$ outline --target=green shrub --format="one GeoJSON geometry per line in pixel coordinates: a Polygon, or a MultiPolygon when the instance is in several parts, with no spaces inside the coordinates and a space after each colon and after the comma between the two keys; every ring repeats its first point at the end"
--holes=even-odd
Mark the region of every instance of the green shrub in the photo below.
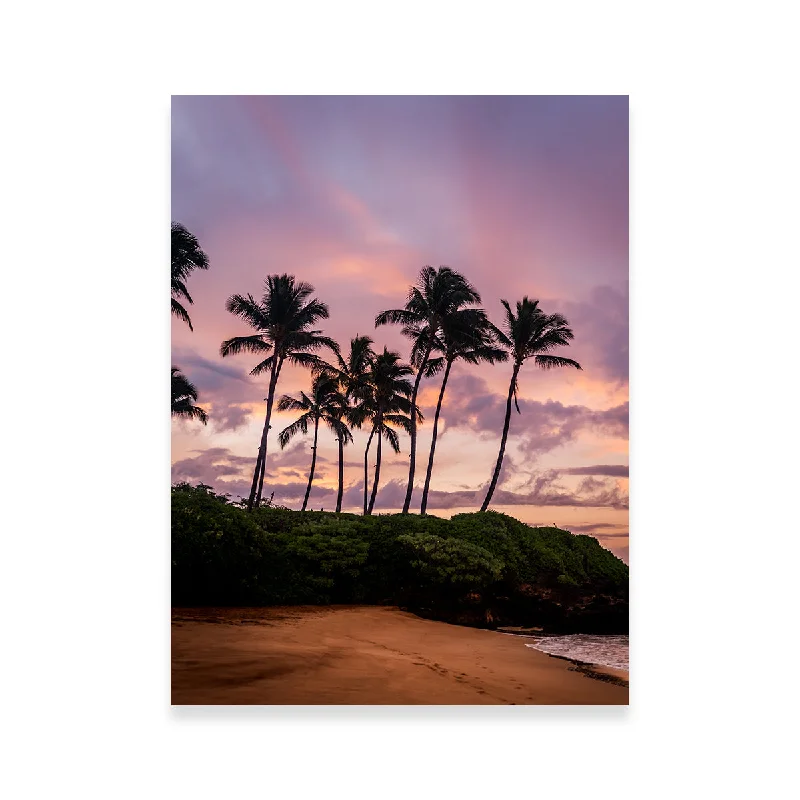
{"type": "Polygon", "coordinates": [[[300,512],[278,507],[260,507],[250,513],[207,487],[178,484],[172,490],[172,605],[244,605],[352,603],[400,604],[411,608],[452,609],[467,601],[504,609],[501,615],[526,617],[522,623],[560,613],[561,603],[600,594],[616,602],[628,600],[628,567],[591,537],[577,536],[555,527],[532,528],[505,514],[486,512],[456,515],[450,520],[412,514],[364,516],[326,512],[300,512]]]}
{"type": "Polygon", "coordinates": [[[456,587],[463,591],[470,590],[477,591],[499,580],[503,569],[503,562],[495,558],[486,549],[457,538],[445,538],[432,534],[402,534],[397,540],[408,547],[410,554],[409,565],[419,578],[423,585],[456,587]]]}

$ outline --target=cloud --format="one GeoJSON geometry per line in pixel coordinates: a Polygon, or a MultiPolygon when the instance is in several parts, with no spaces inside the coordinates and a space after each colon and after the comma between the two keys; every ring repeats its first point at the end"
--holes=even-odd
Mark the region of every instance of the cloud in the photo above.
{"type": "MultiPolygon", "coordinates": [[[[298,467],[307,472],[310,468],[312,456],[311,444],[298,439],[297,441],[281,451],[275,442],[270,442],[273,451],[268,451],[267,460],[267,475],[274,478],[280,470],[292,467],[298,467]]],[[[329,459],[318,453],[316,465],[329,463],[329,459]]],[[[316,475],[319,476],[320,472],[316,469],[316,475]]]]}
{"type": "Polygon", "coordinates": [[[190,348],[182,348],[173,352],[173,361],[196,387],[198,391],[197,404],[208,410],[210,423],[217,432],[230,431],[235,430],[248,422],[253,410],[253,404],[257,403],[263,393],[244,370],[231,363],[222,363],[221,356],[219,361],[213,361],[200,355],[190,348]]]}
{"type": "Polygon", "coordinates": [[[628,495],[612,479],[600,480],[589,477],[582,482],[576,490],[572,490],[559,483],[560,474],[558,470],[548,470],[533,475],[525,488],[529,488],[528,492],[520,491],[512,492],[501,488],[496,490],[492,499],[492,505],[570,506],[577,507],[608,507],[618,509],[628,509],[628,495]]]}
{"type": "Polygon", "coordinates": [[[627,527],[616,523],[591,523],[587,524],[571,524],[567,527],[572,533],[589,534],[594,532],[601,531],[600,535],[604,537],[609,538],[628,536],[628,531],[627,527]]]}
{"type": "MultiPolygon", "coordinates": [[[[502,488],[502,479],[492,498],[492,506],[551,506],[628,508],[628,495],[610,478],[598,479],[589,475],[573,490],[559,483],[561,470],[548,470],[528,475],[524,485],[513,491],[502,488]]],[[[218,492],[245,497],[249,495],[254,462],[252,458],[235,455],[226,448],[209,448],[195,456],[175,462],[172,467],[172,482],[185,481],[194,484],[200,482],[211,486],[218,492]]],[[[274,501],[283,504],[295,504],[302,501],[307,485],[307,470],[311,463],[299,443],[289,450],[269,457],[263,496],[268,497],[274,492],[274,501]],[[293,469],[292,464],[302,461],[300,469],[293,469]]],[[[480,506],[488,488],[487,484],[474,489],[470,488],[453,491],[433,490],[429,492],[428,505],[430,510],[480,506]]],[[[400,478],[386,481],[380,486],[376,499],[376,510],[398,509],[403,505],[406,488],[405,479],[400,478]]],[[[309,501],[313,507],[336,498],[337,489],[320,485],[325,473],[317,470],[309,501]]],[[[363,480],[345,485],[343,501],[345,507],[361,508],[363,504],[363,480]]],[[[417,503],[422,491],[416,487],[414,498],[417,503]]],[[[603,529],[602,523],[585,530],[603,529]]]]}
{"type": "MultiPolygon", "coordinates": [[[[201,451],[195,456],[176,461],[172,466],[172,483],[184,481],[193,484],[201,482],[212,487],[217,491],[234,495],[249,496],[255,460],[254,456],[238,456],[226,448],[216,447],[201,451]]],[[[291,499],[304,495],[311,458],[303,444],[299,442],[283,452],[268,453],[264,493],[268,496],[267,485],[276,490],[276,497],[291,499]],[[297,483],[290,482],[292,478],[297,479],[297,483]]],[[[318,468],[315,472],[315,481],[323,480],[326,473],[318,468]]],[[[321,454],[317,459],[317,464],[328,462],[321,454]]],[[[315,487],[312,492],[323,491],[315,487]]]]}
{"type": "Polygon", "coordinates": [[[629,557],[629,531],[627,525],[623,525],[611,523],[590,523],[588,524],[570,524],[563,527],[575,534],[589,535],[596,539],[601,546],[607,549],[623,560],[627,565],[629,557]]]}
{"type": "Polygon", "coordinates": [[[221,432],[236,429],[247,423],[251,413],[251,409],[245,406],[234,404],[227,404],[215,402],[210,412],[210,417],[215,429],[221,432]]]}
{"type": "MultiPolygon", "coordinates": [[[[532,506],[567,506],[589,508],[605,508],[628,509],[628,495],[612,480],[598,480],[590,478],[583,482],[575,489],[570,489],[559,483],[559,470],[550,470],[530,475],[526,483],[516,490],[496,489],[491,505],[532,506]]],[[[428,496],[428,506],[429,510],[474,507],[476,511],[481,506],[488,487],[488,483],[482,486],[453,491],[431,490],[428,496]]],[[[379,488],[376,500],[376,509],[396,509],[402,507],[406,491],[406,481],[400,478],[388,481],[379,488]]],[[[363,480],[347,487],[344,496],[344,505],[360,507],[363,503],[363,480]]],[[[421,496],[421,489],[416,487],[413,502],[418,503],[421,496]]]]}
{"type": "Polygon", "coordinates": [[[220,388],[230,380],[238,381],[250,385],[251,381],[244,371],[232,364],[212,361],[190,350],[184,350],[176,352],[175,357],[180,359],[185,370],[190,369],[200,372],[204,388],[209,391],[220,388]]]}
{"type": "Polygon", "coordinates": [[[562,474],[592,476],[625,477],[629,477],[629,469],[628,465],[591,465],[593,466],[573,467],[559,470],[562,474]]]}
{"type": "MultiPolygon", "coordinates": [[[[302,502],[307,488],[307,481],[300,481],[283,484],[271,483],[265,480],[264,496],[269,497],[274,491],[274,502],[282,504],[294,504],[302,502]]],[[[335,499],[337,490],[314,483],[309,498],[309,507],[316,507],[319,502],[328,499],[335,499]]]]}
{"type": "MultiPolygon", "coordinates": [[[[520,414],[513,408],[509,436],[514,438],[523,452],[530,456],[546,453],[572,441],[582,431],[593,431],[611,437],[628,438],[628,403],[603,410],[595,410],[582,405],[567,405],[555,400],[539,401],[519,398],[520,414]]],[[[499,436],[505,415],[506,398],[490,391],[487,381],[474,375],[464,375],[453,378],[443,405],[448,427],[466,427],[478,433],[499,436]]]]}
{"type": "Polygon", "coordinates": [[[575,338],[570,348],[572,355],[586,371],[595,374],[600,373],[605,377],[619,383],[627,383],[629,371],[629,284],[626,280],[621,290],[605,285],[595,287],[590,291],[588,302],[575,302],[567,300],[545,301],[542,305],[546,310],[552,306],[565,315],[575,334],[575,338]]]}
{"type": "Polygon", "coordinates": [[[254,463],[253,459],[232,454],[228,449],[216,447],[201,452],[196,456],[180,460],[172,464],[172,483],[183,482],[194,484],[199,482],[210,486],[219,493],[229,493],[234,496],[248,496],[250,491],[254,463]],[[249,470],[250,476],[246,477],[249,470]]]}

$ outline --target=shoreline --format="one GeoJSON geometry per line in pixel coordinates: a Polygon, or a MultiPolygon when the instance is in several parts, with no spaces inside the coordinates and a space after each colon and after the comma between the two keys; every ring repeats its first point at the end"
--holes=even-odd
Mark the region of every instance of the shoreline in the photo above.
{"type": "Polygon", "coordinates": [[[581,660],[564,655],[549,653],[538,648],[533,644],[541,633],[541,628],[531,629],[519,628],[515,630],[510,628],[502,628],[497,631],[510,636],[533,640],[527,644],[529,648],[552,658],[564,660],[572,664],[571,669],[591,678],[611,683],[629,688],[629,670],[581,660]],[[530,633],[533,629],[536,633],[530,633]]]}
{"type": "Polygon", "coordinates": [[[629,688],[629,671],[621,669],[593,663],[582,661],[565,656],[544,653],[552,658],[560,659],[569,662],[574,665],[568,669],[581,673],[587,677],[621,686],[627,689],[629,688]]]}
{"type": "Polygon", "coordinates": [[[627,673],[544,653],[499,632],[428,620],[390,606],[295,606],[258,608],[176,608],[172,610],[172,705],[242,704],[288,705],[522,704],[559,705],[628,704],[627,673]]]}

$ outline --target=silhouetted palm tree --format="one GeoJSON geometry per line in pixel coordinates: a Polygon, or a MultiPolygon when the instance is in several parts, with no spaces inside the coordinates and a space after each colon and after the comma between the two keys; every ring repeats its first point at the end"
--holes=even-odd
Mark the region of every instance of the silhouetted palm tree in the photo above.
{"type": "Polygon", "coordinates": [[[357,336],[350,340],[350,349],[346,360],[340,355],[338,359],[338,368],[331,368],[340,384],[343,391],[351,398],[356,398],[363,394],[364,388],[367,384],[366,378],[377,355],[372,346],[374,342],[370,336],[357,336]]]}
{"type": "MultiPolygon", "coordinates": [[[[434,268],[426,265],[421,271],[416,285],[410,288],[405,308],[384,311],[377,315],[375,322],[376,326],[392,323],[403,325],[403,333],[418,339],[417,328],[427,328],[427,341],[421,344],[421,354],[418,360],[419,365],[411,396],[411,405],[416,406],[419,385],[437,335],[444,321],[451,315],[464,307],[480,302],[480,296],[474,287],[459,273],[445,266],[434,268]]],[[[417,431],[417,419],[412,415],[410,431],[410,456],[408,482],[402,513],[408,513],[412,495],[415,470],[417,431]]]]}
{"type": "Polygon", "coordinates": [[[224,357],[244,352],[262,355],[272,353],[254,367],[249,374],[256,375],[269,371],[270,375],[265,421],[260,442],[247,509],[259,504],[263,490],[268,434],[276,387],[284,362],[311,368],[317,367],[321,360],[314,352],[325,346],[338,355],[339,349],[335,341],[311,327],[320,320],[329,318],[328,306],[317,299],[309,299],[315,288],[309,284],[297,281],[293,275],[269,275],[265,281],[265,289],[261,303],[256,302],[251,295],[231,295],[226,304],[227,310],[240,317],[259,333],[253,335],[234,337],[221,343],[220,354],[224,357]]]}
{"type": "MultiPolygon", "coordinates": [[[[372,427],[365,451],[364,508],[365,515],[372,514],[379,484],[382,455],[382,442],[385,438],[395,453],[399,452],[399,440],[395,427],[410,433],[412,405],[409,398],[414,388],[407,376],[414,375],[410,365],[403,364],[399,353],[389,351],[384,346],[384,351],[373,359],[361,389],[361,394],[353,413],[363,419],[368,419],[372,427]],[[378,439],[374,480],[370,500],[367,504],[368,468],[368,453],[373,437],[377,434],[378,439]]],[[[414,415],[421,422],[422,416],[418,409],[414,415]]]]}
{"type": "MultiPolygon", "coordinates": [[[[437,442],[438,424],[444,396],[451,368],[455,361],[460,360],[472,364],[505,362],[509,357],[507,351],[497,346],[496,328],[488,321],[483,310],[467,309],[452,315],[443,322],[441,334],[435,338],[434,350],[443,353],[439,357],[427,359],[426,375],[434,375],[445,369],[437,403],[433,424],[432,437],[425,482],[422,495],[420,513],[425,516],[437,442]]],[[[424,338],[424,334],[418,337],[418,341],[424,338]]]]}
{"type": "MultiPolygon", "coordinates": [[[[322,369],[327,371],[337,383],[344,400],[341,419],[351,426],[361,427],[365,419],[364,410],[350,404],[365,397],[368,374],[376,355],[372,348],[373,340],[367,336],[356,336],[351,341],[347,359],[339,355],[337,368],[326,364],[322,369]]],[[[349,439],[337,437],[339,453],[339,474],[336,513],[341,511],[343,495],[344,479],[343,471],[344,457],[343,446],[353,439],[351,434],[349,439]]]]}
{"type": "Polygon", "coordinates": [[[194,269],[200,269],[207,270],[209,263],[207,255],[200,247],[198,240],[181,223],[171,222],[171,309],[173,314],[188,324],[189,328],[193,330],[192,324],[188,313],[181,303],[175,298],[184,298],[189,304],[193,304],[193,300],[189,294],[185,284],[186,279],[194,269]]]}
{"type": "Polygon", "coordinates": [[[308,483],[301,510],[306,510],[315,471],[317,455],[318,431],[320,421],[324,422],[336,435],[339,441],[353,441],[348,427],[340,421],[347,405],[346,398],[339,392],[336,382],[323,373],[314,377],[310,396],[301,391],[299,399],[285,394],[279,401],[277,407],[279,411],[301,411],[301,415],[278,435],[281,449],[285,447],[297,433],[307,434],[309,424],[313,423],[314,432],[312,450],[312,458],[308,483]]]}
{"type": "Polygon", "coordinates": [[[205,425],[208,419],[206,411],[195,405],[198,395],[196,388],[176,367],[171,367],[171,415],[191,419],[197,419],[205,425]]]}
{"type": "Polygon", "coordinates": [[[500,300],[505,309],[504,331],[496,330],[499,343],[506,348],[514,363],[508,394],[505,418],[499,453],[491,482],[480,511],[486,511],[496,487],[505,451],[510,421],[512,398],[518,413],[521,413],[517,401],[518,376],[523,363],[531,357],[542,370],[567,366],[582,369],[576,361],[550,354],[555,348],[567,345],[575,337],[566,320],[561,314],[545,314],[539,309],[537,300],[530,300],[527,296],[516,303],[516,314],[506,300],[500,300]]]}

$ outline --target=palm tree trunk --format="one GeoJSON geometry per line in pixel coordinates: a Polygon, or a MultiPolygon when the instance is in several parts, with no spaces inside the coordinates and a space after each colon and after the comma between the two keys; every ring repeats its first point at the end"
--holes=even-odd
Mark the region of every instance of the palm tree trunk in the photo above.
{"type": "Polygon", "coordinates": [[[376,498],[380,474],[382,447],[382,438],[380,428],[383,422],[379,423],[375,473],[374,481],[368,510],[368,514],[372,514],[373,509],[376,498]]]}
{"type": "Polygon", "coordinates": [[[376,429],[373,427],[368,440],[364,456],[364,498],[363,511],[364,515],[367,515],[367,511],[368,503],[367,499],[368,495],[368,452],[376,429]]]}
{"type": "Polygon", "coordinates": [[[264,476],[268,434],[273,404],[275,387],[277,380],[278,363],[276,358],[272,368],[269,386],[265,421],[257,457],[251,489],[247,505],[247,510],[252,511],[253,507],[260,502],[264,476]]]}
{"type": "Polygon", "coordinates": [[[418,391],[422,375],[431,351],[433,343],[434,332],[432,331],[430,340],[416,376],[411,398],[410,450],[409,474],[405,500],[402,513],[406,515],[409,511],[413,490],[413,485],[415,469],[416,453],[416,442],[417,438],[416,427],[417,422],[416,415],[416,403],[418,391]]]}
{"type": "Polygon", "coordinates": [[[520,364],[515,364],[513,371],[508,394],[505,418],[501,441],[500,450],[490,486],[485,499],[480,510],[486,511],[493,494],[495,490],[502,464],[506,445],[510,422],[512,400],[517,377],[520,369],[520,364]]]}
{"type": "Polygon", "coordinates": [[[343,494],[343,441],[340,435],[338,441],[339,458],[338,490],[336,508],[336,513],[340,513],[342,504],[343,494]]]}
{"type": "Polygon", "coordinates": [[[267,449],[267,439],[274,399],[275,391],[283,361],[282,357],[274,364],[274,377],[271,378],[270,383],[267,401],[267,412],[264,431],[262,438],[262,448],[263,452],[261,470],[258,485],[257,495],[255,501],[256,506],[260,505],[263,489],[267,449]]]}
{"type": "Polygon", "coordinates": [[[448,360],[439,395],[433,424],[432,439],[430,452],[425,482],[422,496],[420,513],[423,517],[426,513],[427,503],[429,489],[432,473],[437,437],[438,422],[446,386],[452,364],[452,360],[448,360]]]}
{"type": "Polygon", "coordinates": [[[313,453],[308,483],[301,511],[305,511],[307,506],[314,475],[317,455],[317,444],[318,434],[319,420],[318,416],[315,420],[313,445],[312,449],[313,453]]]}

